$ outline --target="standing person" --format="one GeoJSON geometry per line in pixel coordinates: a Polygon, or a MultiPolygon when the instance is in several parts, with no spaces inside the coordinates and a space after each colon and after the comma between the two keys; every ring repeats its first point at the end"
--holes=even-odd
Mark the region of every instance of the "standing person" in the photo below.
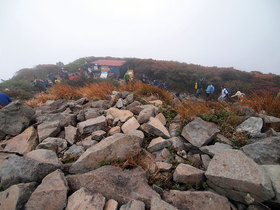
{"type": "Polygon", "coordinates": [[[209,83],[208,87],[207,85],[206,94],[206,100],[207,102],[210,98],[210,95],[214,93],[215,89],[215,87],[211,84],[213,83],[209,83]]]}
{"type": "Polygon", "coordinates": [[[124,80],[127,84],[129,82],[130,78],[131,77],[127,74],[129,73],[125,73],[124,78],[124,80]]]}
{"type": "Polygon", "coordinates": [[[0,106],[4,107],[5,106],[12,102],[12,101],[8,95],[4,93],[0,93],[0,106]]]}
{"type": "Polygon", "coordinates": [[[228,89],[223,86],[221,87],[221,91],[222,89],[220,97],[218,99],[219,102],[223,102],[224,101],[228,98],[229,94],[229,93],[228,89]]]}
{"type": "Polygon", "coordinates": [[[204,79],[199,79],[195,84],[195,89],[197,90],[195,94],[196,98],[197,97],[202,93],[204,84],[202,83],[204,83],[204,79]]]}
{"type": "Polygon", "coordinates": [[[237,91],[234,95],[230,96],[233,98],[234,97],[238,97],[236,98],[240,101],[242,101],[244,96],[245,96],[245,94],[239,91],[237,91]]]}

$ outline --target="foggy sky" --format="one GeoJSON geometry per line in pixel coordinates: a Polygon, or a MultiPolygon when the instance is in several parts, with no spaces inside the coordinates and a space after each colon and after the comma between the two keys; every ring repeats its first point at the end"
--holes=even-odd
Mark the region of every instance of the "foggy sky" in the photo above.
{"type": "Polygon", "coordinates": [[[280,74],[280,0],[0,0],[0,79],[9,79],[20,69],[33,67],[39,64],[54,64],[60,60],[66,64],[79,58],[87,56],[103,56],[126,57],[149,58],[165,60],[171,60],[208,66],[231,67],[241,70],[280,74]]]}

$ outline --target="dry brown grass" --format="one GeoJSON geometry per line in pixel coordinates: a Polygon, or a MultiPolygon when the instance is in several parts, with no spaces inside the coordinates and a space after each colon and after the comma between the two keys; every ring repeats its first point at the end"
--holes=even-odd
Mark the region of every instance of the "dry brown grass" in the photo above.
{"type": "Polygon", "coordinates": [[[177,106],[178,112],[182,117],[184,119],[188,119],[190,117],[195,117],[201,114],[208,113],[212,112],[211,111],[210,107],[208,106],[206,102],[198,102],[188,101],[190,102],[180,104],[177,106]]]}
{"type": "Polygon", "coordinates": [[[67,100],[72,99],[79,98],[81,95],[79,91],[80,90],[76,88],[66,84],[57,84],[50,89],[49,93],[53,95],[58,99],[65,99],[67,100]]]}
{"type": "Polygon", "coordinates": [[[246,105],[253,109],[257,112],[259,113],[263,110],[266,111],[267,114],[272,115],[276,117],[280,117],[280,102],[279,98],[278,101],[273,94],[267,91],[260,91],[252,93],[250,96],[249,96],[244,99],[243,104],[244,105],[246,105]]]}
{"type": "Polygon", "coordinates": [[[57,97],[55,95],[48,93],[38,93],[40,94],[36,94],[33,99],[25,101],[26,104],[34,108],[35,107],[43,106],[44,105],[46,101],[51,100],[57,100],[57,97]]]}
{"type": "Polygon", "coordinates": [[[79,91],[82,96],[90,100],[93,99],[106,99],[108,95],[110,95],[114,89],[115,87],[110,83],[103,82],[101,83],[93,83],[89,84],[84,87],[80,88],[79,91]]]}
{"type": "Polygon", "coordinates": [[[121,84],[119,89],[122,90],[133,92],[134,92],[136,96],[140,98],[148,96],[154,96],[167,104],[171,104],[173,103],[173,99],[170,93],[169,93],[165,90],[152,85],[146,84],[143,83],[139,81],[135,82],[133,81],[134,82],[130,82],[127,84],[121,84]]]}

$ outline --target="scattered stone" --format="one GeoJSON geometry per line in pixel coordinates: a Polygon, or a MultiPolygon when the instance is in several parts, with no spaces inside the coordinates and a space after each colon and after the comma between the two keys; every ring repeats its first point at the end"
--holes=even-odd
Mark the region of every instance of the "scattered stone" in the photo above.
{"type": "Polygon", "coordinates": [[[268,174],[272,182],[272,186],[274,190],[276,195],[273,199],[272,201],[276,203],[280,204],[280,178],[279,180],[280,174],[280,165],[263,165],[264,168],[268,174]]]}
{"type": "Polygon", "coordinates": [[[102,113],[103,115],[104,110],[103,109],[101,110],[97,108],[90,108],[86,110],[85,115],[85,120],[86,120],[99,117],[102,113]]]}
{"type": "Polygon", "coordinates": [[[124,102],[122,98],[119,98],[116,104],[116,107],[120,109],[121,108],[124,106],[124,102]]]}
{"type": "Polygon", "coordinates": [[[151,210],[178,210],[177,208],[164,201],[157,197],[153,197],[151,201],[151,210]]]}
{"type": "Polygon", "coordinates": [[[127,121],[129,118],[133,117],[133,113],[131,111],[127,110],[120,110],[116,108],[112,107],[107,111],[106,115],[107,114],[108,115],[112,115],[114,118],[114,122],[121,121],[122,123],[127,121]]]}
{"type": "Polygon", "coordinates": [[[165,116],[161,113],[159,113],[159,114],[154,117],[158,119],[159,119],[163,125],[166,125],[166,120],[165,116]]]}
{"type": "Polygon", "coordinates": [[[134,94],[130,94],[125,98],[124,103],[125,104],[129,104],[133,103],[134,99],[134,94]]]}
{"type": "Polygon", "coordinates": [[[260,117],[265,120],[263,121],[268,124],[276,123],[280,123],[280,118],[275,117],[273,116],[269,116],[261,114],[259,114],[259,118],[260,117]]]}
{"type": "Polygon", "coordinates": [[[74,144],[75,145],[73,145],[65,152],[64,153],[64,159],[68,157],[74,158],[74,159],[79,157],[84,153],[84,149],[83,146],[78,146],[74,144]]]}
{"type": "Polygon", "coordinates": [[[145,123],[141,125],[140,128],[143,132],[148,134],[149,132],[148,128],[147,123],[145,123]]]}
{"type": "Polygon", "coordinates": [[[32,192],[35,190],[36,184],[35,182],[31,182],[33,183],[29,183],[23,184],[13,185],[6,190],[1,192],[0,193],[0,206],[2,210],[11,210],[22,209],[29,198],[32,192]]]}
{"type": "Polygon", "coordinates": [[[143,132],[139,130],[131,130],[126,134],[131,135],[133,135],[138,137],[143,140],[140,142],[140,146],[141,145],[144,139],[144,137],[145,137],[143,132]]]}
{"type": "Polygon", "coordinates": [[[172,164],[163,162],[156,162],[156,165],[159,171],[162,172],[170,171],[171,167],[172,169],[172,164]]]}
{"type": "Polygon", "coordinates": [[[157,111],[156,107],[150,105],[150,106],[147,107],[142,110],[139,114],[137,118],[137,120],[140,124],[148,122],[150,118],[155,116],[157,111]]]}
{"type": "Polygon", "coordinates": [[[97,130],[99,131],[94,131],[91,135],[91,139],[94,140],[99,141],[103,139],[106,135],[106,132],[102,130],[97,130]]]}
{"type": "Polygon", "coordinates": [[[36,112],[37,110],[40,111],[42,114],[47,113],[53,114],[55,113],[59,113],[65,111],[68,106],[68,105],[64,99],[60,99],[55,101],[50,101],[50,103],[49,103],[45,106],[43,106],[36,108],[36,112]]]}
{"type": "Polygon", "coordinates": [[[138,165],[145,169],[146,170],[153,174],[154,173],[155,173],[157,169],[156,164],[155,156],[147,151],[148,150],[143,149],[140,153],[139,157],[138,158],[138,165]]]}
{"type": "Polygon", "coordinates": [[[59,125],[62,127],[66,127],[70,125],[75,126],[76,124],[77,115],[75,114],[59,113],[55,113],[57,114],[48,114],[38,115],[36,116],[36,120],[38,123],[51,122],[55,121],[59,121],[59,125]]]}
{"type": "Polygon", "coordinates": [[[248,132],[250,134],[256,134],[260,133],[263,126],[263,122],[262,118],[256,117],[250,117],[237,127],[236,130],[238,132],[248,132]]]}
{"type": "Polygon", "coordinates": [[[230,149],[233,148],[229,145],[228,144],[224,144],[216,142],[214,145],[200,147],[199,149],[203,152],[211,156],[212,157],[216,154],[226,149],[230,149]]]}
{"type": "Polygon", "coordinates": [[[50,209],[56,210],[61,209],[61,210],[65,208],[67,201],[67,197],[68,187],[67,182],[63,174],[59,169],[47,175],[42,181],[42,182],[31,195],[28,201],[25,206],[25,210],[34,209],[50,209]]]}
{"type": "Polygon", "coordinates": [[[65,139],[59,138],[47,137],[49,138],[47,138],[38,145],[38,149],[48,149],[53,151],[57,153],[59,153],[66,149],[67,147],[67,141],[65,139]]]}
{"type": "Polygon", "coordinates": [[[6,189],[10,186],[16,184],[22,183],[33,182],[34,181],[39,182],[48,174],[52,172],[58,168],[58,166],[56,165],[42,162],[26,157],[27,156],[20,157],[16,155],[10,155],[3,163],[2,168],[0,172],[1,182],[3,188],[6,189]]]}
{"type": "Polygon", "coordinates": [[[180,151],[185,149],[184,142],[183,142],[184,140],[180,137],[173,137],[169,139],[168,140],[176,151],[180,151]]]}
{"type": "Polygon", "coordinates": [[[205,180],[204,177],[204,171],[201,170],[194,167],[193,166],[181,163],[176,167],[176,169],[173,175],[173,180],[176,182],[178,182],[186,184],[194,183],[201,184],[205,180]]]}
{"type": "Polygon", "coordinates": [[[186,158],[191,164],[193,166],[199,168],[202,166],[202,162],[199,154],[191,154],[191,153],[190,151],[186,158]]]}
{"type": "Polygon", "coordinates": [[[49,137],[56,137],[57,134],[61,131],[61,127],[59,121],[56,121],[52,122],[45,122],[41,124],[38,126],[38,130],[39,142],[41,142],[45,139],[49,137]]]}
{"type": "Polygon", "coordinates": [[[107,100],[97,100],[99,101],[95,101],[91,102],[91,107],[94,108],[98,108],[107,109],[111,106],[109,106],[109,101],[107,100]]]}
{"type": "Polygon", "coordinates": [[[116,134],[121,132],[121,130],[120,126],[115,126],[117,127],[112,127],[109,131],[108,133],[110,137],[111,136],[112,136],[116,134]]]}
{"type": "Polygon", "coordinates": [[[189,191],[183,191],[171,190],[168,192],[167,190],[164,194],[163,199],[167,202],[171,204],[179,209],[183,209],[200,210],[204,209],[211,210],[215,210],[219,209],[224,210],[231,210],[231,205],[227,198],[209,191],[197,191],[193,192],[189,191]]]}
{"type": "Polygon", "coordinates": [[[114,117],[111,115],[107,115],[106,118],[106,123],[108,126],[112,126],[114,121],[114,117]]]}
{"type": "Polygon", "coordinates": [[[233,142],[227,138],[220,134],[217,134],[217,138],[221,141],[221,143],[227,144],[233,146],[233,142]]]}
{"type": "Polygon", "coordinates": [[[30,121],[35,112],[32,108],[25,104],[19,101],[16,101],[9,104],[0,110],[0,131],[3,137],[3,133],[7,135],[15,136],[21,133],[24,129],[28,127],[30,123],[30,121]]]}
{"type": "Polygon", "coordinates": [[[120,91],[120,96],[123,100],[124,99],[130,94],[132,94],[130,92],[126,91],[122,91],[121,93],[120,91]]]}
{"type": "Polygon", "coordinates": [[[99,167],[99,163],[102,161],[112,161],[117,159],[124,160],[131,156],[135,155],[137,151],[141,148],[139,143],[140,139],[138,137],[122,134],[115,134],[115,135],[108,137],[97,144],[88,149],[80,157],[72,166],[70,169],[70,173],[79,173],[88,171],[99,167]]]}
{"type": "Polygon", "coordinates": [[[57,168],[61,167],[61,163],[62,164],[58,158],[55,152],[51,150],[45,149],[36,149],[26,154],[26,157],[30,158],[39,162],[47,164],[51,164],[57,167],[57,168]]]}
{"type": "Polygon", "coordinates": [[[78,130],[77,128],[70,125],[66,127],[65,128],[65,138],[70,145],[74,144],[76,140],[77,136],[77,132],[78,130]]]}
{"type": "Polygon", "coordinates": [[[100,193],[107,198],[111,198],[117,201],[122,205],[134,199],[143,201],[148,209],[150,206],[151,199],[153,196],[160,197],[157,193],[151,189],[149,185],[147,184],[146,173],[142,168],[138,167],[131,170],[123,170],[122,168],[111,166],[105,166],[91,171],[87,173],[74,175],[70,175],[66,177],[70,188],[73,192],[83,187],[87,188],[88,190],[100,193]]]}
{"type": "Polygon", "coordinates": [[[140,111],[142,111],[141,104],[139,101],[134,101],[126,107],[126,109],[131,111],[133,114],[138,115],[139,115],[140,111]],[[136,112],[134,112],[134,110],[136,107],[136,112]]]}
{"type": "Polygon", "coordinates": [[[105,203],[105,198],[102,194],[98,193],[92,193],[88,190],[86,188],[82,187],[71,195],[68,199],[68,202],[65,210],[91,209],[96,210],[103,210],[105,203]]]}
{"type": "Polygon", "coordinates": [[[274,197],[274,193],[272,188],[270,179],[262,167],[256,164],[253,160],[249,158],[241,151],[237,150],[227,149],[215,155],[211,161],[205,174],[207,178],[207,182],[210,187],[220,194],[225,195],[232,200],[240,202],[245,203],[245,197],[248,193],[254,199],[259,202],[265,201],[270,199],[274,197]]]}
{"type": "Polygon", "coordinates": [[[202,156],[201,154],[202,165],[205,170],[207,170],[208,167],[211,160],[211,159],[208,155],[204,154],[202,156]]]}
{"type": "Polygon", "coordinates": [[[150,143],[147,149],[149,152],[153,152],[158,151],[171,145],[171,144],[168,140],[161,138],[163,137],[160,137],[153,139],[150,143]]]}
{"type": "Polygon", "coordinates": [[[256,163],[261,164],[279,164],[280,156],[280,137],[269,137],[256,142],[256,143],[251,144],[243,146],[241,149],[247,156],[253,159],[256,163]]]}
{"type": "Polygon", "coordinates": [[[77,120],[81,122],[84,121],[85,121],[85,110],[80,110],[78,114],[77,115],[77,120]]]}
{"type": "Polygon", "coordinates": [[[130,201],[126,204],[121,206],[120,209],[121,210],[145,210],[145,203],[141,201],[135,200],[131,200],[133,201],[130,201]]]}
{"type": "Polygon", "coordinates": [[[149,132],[150,133],[156,136],[159,136],[165,138],[170,138],[170,135],[168,131],[162,124],[158,119],[151,117],[148,123],[147,124],[147,128],[149,132]]]}
{"type": "Polygon", "coordinates": [[[189,123],[184,127],[181,135],[194,146],[199,147],[206,145],[214,138],[219,131],[219,130],[215,124],[206,122],[200,118],[198,118],[189,123]]]}
{"type": "Polygon", "coordinates": [[[81,134],[86,134],[91,133],[95,131],[100,130],[105,127],[106,123],[106,118],[104,116],[100,116],[100,117],[89,119],[85,121],[78,123],[77,126],[78,129],[81,134]]]}
{"type": "Polygon", "coordinates": [[[131,118],[124,123],[121,128],[123,132],[123,133],[127,134],[130,132],[128,131],[137,130],[140,126],[140,125],[137,120],[133,117],[131,118]]]}
{"type": "MultiPolygon", "coordinates": [[[[81,146],[85,147],[84,148],[84,150],[86,150],[92,146],[98,143],[96,140],[92,140],[88,138],[85,139],[81,141],[81,146]]],[[[78,146],[80,146],[79,144],[78,146]]]]}
{"type": "Polygon", "coordinates": [[[105,210],[117,210],[118,208],[118,202],[113,199],[109,199],[106,203],[104,209],[105,210]]]}
{"type": "Polygon", "coordinates": [[[21,154],[25,154],[36,148],[36,147],[38,144],[38,137],[37,132],[35,128],[31,126],[32,127],[27,128],[24,132],[11,139],[7,141],[4,151],[7,152],[13,152],[21,154]]]}
{"type": "Polygon", "coordinates": [[[170,123],[169,128],[169,132],[171,136],[171,137],[175,137],[180,135],[181,125],[180,123],[174,122],[172,123],[170,123]]]}
{"type": "Polygon", "coordinates": [[[169,162],[169,158],[171,155],[171,154],[168,149],[165,148],[161,150],[162,151],[157,152],[156,157],[156,161],[163,162],[169,162]]]}
{"type": "Polygon", "coordinates": [[[160,100],[152,100],[154,101],[149,101],[149,103],[154,104],[157,106],[160,106],[164,103],[160,100]]]}

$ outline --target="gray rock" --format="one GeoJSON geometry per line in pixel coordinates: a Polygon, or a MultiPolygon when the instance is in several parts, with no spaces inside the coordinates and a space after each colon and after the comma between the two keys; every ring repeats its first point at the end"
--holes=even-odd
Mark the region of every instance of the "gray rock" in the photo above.
{"type": "Polygon", "coordinates": [[[204,171],[201,170],[194,167],[193,166],[181,163],[176,167],[176,169],[173,175],[173,180],[176,182],[184,183],[185,184],[189,184],[193,183],[202,184],[203,181],[205,180],[204,175],[204,171]]]}
{"type": "Polygon", "coordinates": [[[121,210],[145,210],[145,203],[141,201],[135,200],[131,200],[133,201],[130,201],[126,204],[121,206],[120,209],[121,210]]]}
{"type": "Polygon", "coordinates": [[[150,143],[147,149],[149,152],[153,152],[161,150],[164,148],[165,148],[171,145],[171,144],[168,140],[161,138],[163,137],[160,137],[153,139],[150,143]]]}
{"type": "Polygon", "coordinates": [[[38,145],[38,149],[46,149],[51,150],[57,153],[59,153],[66,149],[67,147],[67,142],[66,140],[61,138],[56,138],[51,137],[47,138],[38,145]]]}
{"type": "Polygon", "coordinates": [[[162,124],[158,119],[151,117],[148,123],[147,124],[147,128],[150,134],[161,137],[166,138],[170,138],[170,135],[168,131],[162,124]]]}
{"type": "Polygon", "coordinates": [[[113,125],[116,122],[121,121],[122,123],[126,122],[129,118],[133,117],[133,113],[131,111],[127,110],[120,110],[116,108],[112,107],[106,111],[106,115],[109,116],[107,115],[111,115],[115,118],[114,119],[113,125]]]}
{"type": "Polygon", "coordinates": [[[262,139],[258,141],[255,143],[243,146],[241,149],[247,156],[253,159],[256,163],[261,164],[279,164],[280,156],[280,137],[270,137],[268,138],[262,139]]]}
{"type": "Polygon", "coordinates": [[[84,152],[84,150],[83,146],[78,146],[74,144],[75,145],[73,145],[65,152],[64,153],[64,158],[70,157],[69,156],[73,158],[77,158],[81,156],[84,152]]]}
{"type": "Polygon", "coordinates": [[[264,121],[265,123],[269,124],[276,123],[280,123],[280,118],[278,118],[273,116],[269,116],[261,114],[259,114],[259,118],[260,116],[264,121]]]}
{"type": "Polygon", "coordinates": [[[280,165],[263,165],[264,168],[268,174],[272,182],[272,185],[276,195],[273,199],[272,201],[276,203],[280,204],[280,173],[280,165]]]}
{"type": "MultiPolygon", "coordinates": [[[[85,139],[81,141],[81,145],[83,146],[84,150],[86,150],[92,146],[98,143],[96,140],[92,140],[88,138],[85,139]]],[[[78,146],[80,146],[79,144],[78,146]]]]}
{"type": "Polygon", "coordinates": [[[40,111],[42,114],[47,113],[52,114],[56,113],[60,113],[64,111],[65,111],[68,106],[68,105],[64,99],[60,99],[55,101],[54,101],[45,106],[43,106],[36,108],[36,111],[40,111]]]}
{"type": "Polygon", "coordinates": [[[125,98],[124,102],[125,104],[129,104],[133,103],[134,99],[134,94],[130,94],[125,98]]]}
{"type": "Polygon", "coordinates": [[[17,185],[13,185],[6,190],[1,192],[0,193],[0,206],[2,210],[11,210],[22,209],[29,198],[32,192],[35,190],[36,184],[37,183],[34,182],[30,183],[25,183],[27,184],[22,183],[17,185]]]}
{"type": "Polygon", "coordinates": [[[146,174],[144,170],[140,167],[130,170],[124,170],[118,167],[110,166],[105,166],[91,171],[87,173],[74,175],[70,175],[66,177],[70,188],[73,192],[83,187],[87,188],[88,190],[100,193],[108,199],[113,199],[117,201],[122,205],[132,200],[138,200],[143,201],[148,209],[150,206],[151,199],[153,196],[160,197],[155,191],[153,191],[147,183],[146,174]]]}
{"type": "Polygon", "coordinates": [[[0,174],[2,186],[5,189],[14,184],[32,182],[34,181],[39,182],[48,174],[52,172],[58,168],[58,166],[53,164],[45,163],[38,161],[32,159],[24,156],[20,157],[16,155],[10,155],[7,160],[4,161],[0,174]]]}
{"type": "Polygon", "coordinates": [[[108,109],[110,106],[109,105],[109,101],[107,100],[97,100],[99,101],[95,101],[91,102],[91,107],[96,108],[108,109]]]}
{"type": "Polygon", "coordinates": [[[74,144],[76,140],[77,136],[77,132],[78,130],[77,128],[70,125],[66,127],[65,128],[65,138],[70,145],[74,144]]]}
{"type": "Polygon", "coordinates": [[[153,197],[151,201],[151,209],[149,210],[178,210],[177,208],[164,201],[157,197],[153,197]]]}
{"type": "Polygon", "coordinates": [[[180,151],[185,149],[184,143],[185,139],[184,141],[181,137],[173,137],[167,140],[172,144],[170,145],[174,146],[172,147],[176,149],[176,151],[180,151]]]}
{"type": "Polygon", "coordinates": [[[79,173],[88,171],[99,167],[99,163],[102,161],[112,161],[117,159],[124,160],[131,156],[135,155],[140,148],[139,142],[142,140],[137,137],[123,134],[115,134],[115,135],[108,137],[90,148],[85,152],[80,157],[72,166],[70,169],[70,173],[79,173]]]}
{"type": "Polygon", "coordinates": [[[36,121],[39,123],[51,122],[55,121],[59,121],[59,125],[62,127],[65,127],[70,125],[74,126],[76,125],[76,121],[77,115],[75,114],[59,113],[55,113],[57,114],[47,114],[37,115],[36,117],[36,121]]]}
{"type": "Polygon", "coordinates": [[[121,93],[120,91],[120,96],[123,100],[124,99],[130,94],[132,94],[130,92],[126,91],[122,91],[121,93]]]}
{"type": "Polygon", "coordinates": [[[224,144],[216,142],[214,145],[200,147],[199,149],[203,152],[211,156],[212,157],[216,154],[226,149],[230,149],[233,148],[229,145],[228,144],[224,144]]]}
{"type": "Polygon", "coordinates": [[[123,133],[127,134],[131,131],[133,130],[137,130],[140,126],[140,125],[137,120],[133,117],[131,118],[124,123],[121,128],[123,132],[123,133]]]}
{"type": "Polygon", "coordinates": [[[163,162],[156,162],[157,169],[161,172],[171,171],[169,170],[172,168],[172,164],[163,162]]]}
{"type": "Polygon", "coordinates": [[[204,170],[208,170],[207,169],[211,160],[211,158],[207,155],[203,154],[202,156],[201,154],[202,165],[204,169],[204,170]]]}
{"type": "Polygon", "coordinates": [[[233,142],[227,138],[220,134],[217,134],[217,138],[219,139],[221,143],[227,144],[233,146],[233,142]]]}
{"type": "Polygon", "coordinates": [[[231,210],[231,205],[227,198],[209,191],[196,191],[198,192],[184,191],[183,191],[172,190],[164,192],[164,194],[163,199],[167,202],[180,209],[202,210],[231,210]]]}
{"type": "Polygon", "coordinates": [[[158,114],[154,117],[158,119],[159,119],[163,125],[166,125],[166,120],[165,116],[161,113],[158,114]]]}
{"type": "Polygon", "coordinates": [[[169,128],[169,132],[171,136],[171,137],[175,137],[180,135],[181,125],[180,123],[176,122],[172,122],[171,124],[170,122],[169,128]]]}
{"type": "Polygon", "coordinates": [[[109,131],[108,133],[110,137],[111,136],[121,132],[121,130],[120,126],[114,126],[116,127],[112,127],[109,131]]]}
{"type": "Polygon", "coordinates": [[[8,135],[15,136],[21,133],[24,129],[28,127],[30,123],[30,121],[35,112],[32,108],[25,104],[19,101],[16,101],[9,104],[0,110],[0,131],[3,137],[3,133],[8,135]]]}
{"type": "Polygon", "coordinates": [[[68,203],[65,210],[73,210],[84,209],[103,210],[105,203],[105,198],[102,194],[98,193],[93,193],[86,189],[87,188],[82,187],[71,195],[68,199],[68,203]]]}
{"type": "Polygon", "coordinates": [[[189,123],[184,127],[181,135],[194,146],[199,147],[206,145],[214,138],[215,138],[219,130],[215,124],[206,122],[200,118],[197,118],[197,119],[189,123]]]}
{"type": "Polygon", "coordinates": [[[256,134],[260,133],[263,126],[263,122],[262,118],[255,117],[251,117],[249,118],[239,125],[236,129],[236,131],[241,132],[248,132],[250,134],[256,134]]]}
{"type": "Polygon", "coordinates": [[[106,135],[106,132],[102,130],[97,130],[99,131],[94,131],[91,135],[91,139],[94,140],[99,141],[103,139],[106,135]]]}
{"type": "Polygon", "coordinates": [[[45,149],[36,149],[26,154],[26,157],[30,158],[39,162],[47,164],[51,164],[57,166],[57,168],[61,167],[62,164],[58,158],[55,152],[51,150],[45,149]]]}
{"type": "Polygon", "coordinates": [[[157,110],[155,106],[150,105],[150,106],[143,109],[139,114],[137,118],[137,120],[140,124],[148,122],[150,118],[155,116],[157,112],[157,110]]]}
{"type": "Polygon", "coordinates": [[[99,116],[101,117],[94,118],[78,123],[77,127],[80,133],[85,134],[91,133],[95,131],[100,130],[105,127],[106,123],[106,118],[103,116],[99,116]]]}
{"type": "Polygon", "coordinates": [[[215,155],[211,161],[205,174],[207,178],[207,182],[210,187],[220,194],[225,195],[232,200],[238,201],[246,204],[247,203],[245,199],[248,193],[253,199],[259,202],[270,199],[274,197],[274,192],[272,188],[270,179],[262,167],[256,164],[253,160],[249,158],[241,151],[237,150],[227,149],[215,155]]]}
{"type": "Polygon", "coordinates": [[[34,149],[35,149],[38,144],[38,137],[37,132],[35,128],[31,126],[32,127],[27,128],[25,131],[13,138],[7,141],[6,145],[4,149],[4,152],[13,152],[21,154],[25,154],[34,149]]]}
{"type": "Polygon", "coordinates": [[[63,210],[65,207],[67,203],[67,199],[68,185],[63,173],[59,170],[59,169],[47,175],[42,181],[42,182],[31,195],[28,201],[25,206],[25,210],[35,209],[40,210],[45,209],[56,210],[60,209],[63,210]]]}
{"type": "Polygon", "coordinates": [[[96,118],[100,116],[104,113],[104,110],[103,109],[95,108],[90,108],[86,110],[85,113],[85,120],[91,119],[92,118],[96,118]]]}
{"type": "Polygon", "coordinates": [[[60,122],[59,121],[56,121],[52,122],[47,122],[43,123],[38,126],[38,130],[39,142],[41,142],[45,139],[49,137],[56,137],[56,136],[61,130],[60,122]]]}
{"type": "Polygon", "coordinates": [[[119,98],[116,104],[117,109],[118,108],[122,108],[124,106],[124,102],[122,98],[119,98]]]}

